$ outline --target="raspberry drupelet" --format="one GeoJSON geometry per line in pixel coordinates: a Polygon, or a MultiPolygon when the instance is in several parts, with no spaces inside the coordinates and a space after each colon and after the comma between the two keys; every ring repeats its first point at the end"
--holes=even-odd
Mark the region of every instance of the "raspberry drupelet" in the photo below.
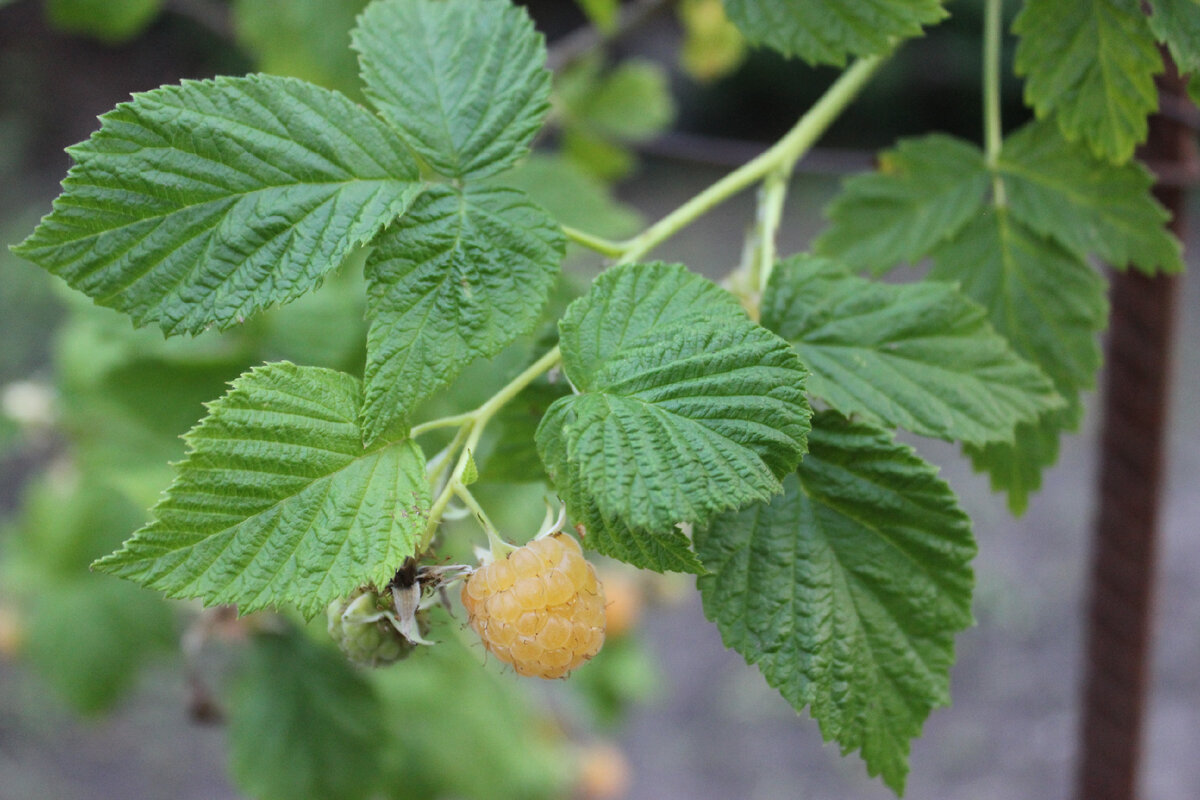
{"type": "Polygon", "coordinates": [[[477,632],[487,649],[522,675],[560,679],[594,656],[600,650],[605,638],[605,596],[593,567],[584,557],[577,541],[560,532],[533,540],[504,557],[478,568],[463,587],[462,598],[470,626],[477,632]]]}

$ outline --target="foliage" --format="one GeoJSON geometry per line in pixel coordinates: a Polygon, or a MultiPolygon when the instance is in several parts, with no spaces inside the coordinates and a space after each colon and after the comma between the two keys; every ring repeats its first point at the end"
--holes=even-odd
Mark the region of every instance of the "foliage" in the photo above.
{"type": "MultiPolygon", "coordinates": [[[[35,627],[28,655],[83,710],[105,707],[171,633],[174,617],[155,597],[101,573],[111,573],[170,596],[261,613],[231,686],[232,775],[259,797],[552,797],[571,780],[562,739],[529,731],[537,721],[519,692],[453,641],[419,648],[408,661],[370,675],[356,672],[301,622],[364,586],[383,596],[408,563],[443,564],[479,537],[452,520],[470,515],[497,548],[495,485],[528,482],[557,494],[588,548],[639,567],[696,574],[705,611],[725,639],[798,710],[901,794],[911,745],[933,708],[947,704],[955,635],[971,624],[971,523],[934,467],[895,439],[896,429],[958,443],[1022,511],[1095,381],[1107,308],[1096,259],[1149,274],[1179,272],[1183,261],[1145,169],[1130,159],[1154,107],[1160,41],[1185,71],[1200,68],[1200,6],[1186,0],[1155,0],[1147,17],[1133,0],[1026,0],[1015,22],[1016,66],[1037,119],[1003,137],[998,100],[999,0],[987,0],[983,146],[935,132],[897,142],[872,171],[846,180],[810,253],[778,254],[776,241],[789,180],[798,162],[897,48],[949,13],[941,0],[846,0],[821,4],[758,0],[683,3],[687,69],[704,80],[734,68],[747,42],[816,64],[849,65],[785,137],[649,227],[613,200],[606,182],[632,168],[631,145],[659,135],[675,115],[667,73],[645,60],[607,61],[603,44],[550,75],[545,41],[526,11],[507,0],[309,0],[295,4],[234,3],[238,38],[271,74],[189,81],[139,94],[103,116],[98,132],[69,150],[74,161],[51,212],[13,251],[67,282],[77,299],[57,345],[60,429],[83,481],[34,489],[3,564],[35,627]],[[757,185],[760,194],[740,265],[720,284],[648,254],[724,199],[757,185]],[[562,271],[590,250],[607,260],[589,286],[562,271]],[[925,277],[899,284],[878,279],[898,265],[931,263],[925,277]],[[347,29],[358,68],[320,27],[347,29]],[[558,131],[559,153],[531,152],[546,127],[558,131]],[[89,630],[68,645],[48,634],[79,621],[89,630]],[[169,338],[146,337],[108,308],[169,338]],[[456,770],[465,747],[479,769],[456,770]]],[[[61,25],[88,18],[93,36],[129,37],[158,7],[117,3],[102,16],[66,1],[49,4],[61,25]]],[[[599,656],[581,686],[607,714],[638,659],[599,656]]],[[[589,0],[579,6],[606,33],[617,31],[618,3],[589,0]]],[[[458,625],[434,611],[433,638],[454,638],[458,625]]],[[[0,435],[18,441],[25,423],[8,421],[0,435]]]]}

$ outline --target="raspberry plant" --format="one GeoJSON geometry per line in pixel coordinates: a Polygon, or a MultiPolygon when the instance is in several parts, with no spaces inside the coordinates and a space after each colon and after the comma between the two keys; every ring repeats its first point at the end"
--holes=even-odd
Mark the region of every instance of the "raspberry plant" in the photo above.
{"type": "MultiPolygon", "coordinates": [[[[471,486],[499,473],[546,481],[591,550],[648,570],[692,573],[720,634],[797,709],[808,709],[825,735],[902,793],[910,745],[932,708],[948,703],[954,636],[971,624],[973,534],[951,490],[895,430],[958,443],[1019,513],[1056,457],[1060,434],[1077,428],[1100,361],[1096,338],[1106,323],[1105,281],[1091,260],[1152,273],[1183,268],[1146,170],[1130,159],[1154,107],[1162,41],[1184,73],[1200,68],[1200,5],[1154,0],[1148,17],[1134,0],[1026,0],[1016,20],[1017,66],[1038,119],[1003,138],[998,100],[1001,2],[986,2],[984,146],[936,133],[904,140],[879,157],[879,169],[847,180],[811,253],[779,254],[775,245],[789,180],[798,162],[901,45],[948,14],[941,0],[724,0],[729,19],[749,43],[845,71],[775,145],[628,240],[557,220],[517,185],[531,186],[531,145],[552,107],[544,41],[523,9],[504,0],[375,0],[352,32],[368,106],[303,80],[262,74],[189,82],[140,94],[102,117],[99,131],[69,151],[75,160],[52,211],[15,251],[95,300],[171,337],[246,327],[260,311],[305,297],[349,263],[365,276],[365,360],[344,370],[278,360],[248,368],[186,436],[188,451],[148,524],[93,567],[179,599],[329,616],[336,639],[363,663],[395,662],[422,636],[391,629],[387,593],[402,564],[433,560],[446,520],[465,509],[495,542],[498,532],[471,486]],[[648,260],[655,248],[731,195],[756,186],[759,206],[740,262],[720,286],[680,265],[648,260]],[[470,411],[423,416],[472,363],[517,356],[512,378],[470,411]],[[567,244],[599,253],[607,268],[563,310],[556,299],[567,244]],[[933,262],[925,278],[902,284],[877,279],[900,263],[933,262]]],[[[310,785],[261,781],[243,748],[233,767],[262,796],[360,796],[383,768],[367,751],[387,724],[341,666],[342,687],[311,683],[304,672],[330,657],[293,631],[262,651],[250,668],[272,691],[245,690],[248,709],[231,728],[236,745],[288,694],[355,714],[279,758],[316,764],[310,785]],[[339,741],[355,741],[354,760],[329,760],[339,741]]],[[[617,141],[650,136],[657,124],[596,109],[659,85],[639,66],[603,81],[593,63],[559,88],[564,145],[620,173],[629,156],[617,141]]],[[[558,676],[595,652],[596,642],[554,643],[527,664],[511,648],[532,609],[503,607],[497,563],[480,569],[462,591],[469,619],[491,650],[523,672],[558,676]]],[[[736,32],[692,1],[682,8],[696,70],[728,68],[742,47],[736,32]],[[719,43],[711,61],[697,51],[701,37],[719,43]]],[[[613,3],[585,3],[600,25],[612,23],[613,3]]],[[[542,580],[531,561],[515,577],[542,580]]],[[[448,660],[445,674],[473,680],[448,660]]]]}

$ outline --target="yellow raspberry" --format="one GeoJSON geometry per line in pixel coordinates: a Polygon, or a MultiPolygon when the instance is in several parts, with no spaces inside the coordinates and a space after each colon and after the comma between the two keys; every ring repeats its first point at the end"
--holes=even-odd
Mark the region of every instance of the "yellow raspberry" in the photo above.
{"type": "Polygon", "coordinates": [[[561,532],[532,541],[502,558],[477,569],[462,589],[462,601],[468,613],[468,621],[488,650],[501,660],[512,665],[519,674],[550,679],[562,677],[596,655],[605,638],[605,599],[602,585],[575,540],[561,532]]]}

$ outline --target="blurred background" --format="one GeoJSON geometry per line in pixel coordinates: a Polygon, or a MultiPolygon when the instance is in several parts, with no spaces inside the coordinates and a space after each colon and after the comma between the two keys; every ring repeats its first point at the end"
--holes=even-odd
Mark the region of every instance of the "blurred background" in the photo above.
{"type": "MultiPolygon", "coordinates": [[[[184,449],[179,439],[231,379],[253,363],[283,358],[361,373],[363,332],[360,277],[347,265],[318,292],[226,334],[170,342],[81,297],[3,249],[0,263],[0,800],[110,798],[240,799],[222,718],[256,664],[243,663],[245,627],[85,569],[141,524],[184,449]]],[[[478,651],[437,647],[371,678],[397,744],[390,797],[531,798],[890,798],[855,755],[845,758],[722,643],[702,614],[691,578],[644,576],[607,563],[602,567],[620,620],[601,657],[566,684],[533,685],[491,665],[480,671],[478,651]]],[[[679,204],[781,135],[837,74],[746,49],[711,0],[631,3],[621,26],[608,2],[526,2],[549,42],[557,86],[551,123],[533,158],[510,177],[566,222],[606,236],[625,237],[679,204]],[[612,39],[580,34],[586,11],[612,39]]],[[[1019,520],[951,445],[912,439],[958,493],[978,535],[976,626],[958,638],[952,707],[934,712],[913,749],[909,798],[1068,798],[1073,783],[1082,654],[1082,602],[1095,500],[1097,402],[1093,395],[1083,431],[1064,440],[1060,460],[1019,520]]],[[[295,75],[359,96],[348,34],[361,0],[0,0],[0,244],[16,243],[46,214],[70,163],[63,148],[90,136],[100,115],[134,93],[181,80],[260,70],[295,75]]],[[[1177,358],[1143,794],[1161,800],[1200,798],[1200,577],[1199,406],[1191,401],[1200,372],[1200,289],[1193,275],[1185,281],[1177,358]]],[[[845,174],[872,166],[874,153],[899,137],[937,130],[980,140],[980,2],[956,0],[949,20],[904,48],[803,163],[789,193],[780,252],[801,251],[822,226],[822,211],[845,174]]],[[[748,194],[720,207],[654,254],[718,278],[737,264],[754,201],[748,194]]],[[[492,483],[478,492],[505,530],[535,527],[543,509],[536,486],[492,483]]],[[[504,381],[523,355],[519,348],[471,371],[439,404],[468,409],[504,381]]],[[[1004,122],[1013,129],[1027,119],[1018,83],[1006,68],[1004,122]]],[[[600,262],[573,252],[571,274],[590,276],[600,262]]],[[[1189,242],[1200,241],[1194,213],[1189,242]]]]}

